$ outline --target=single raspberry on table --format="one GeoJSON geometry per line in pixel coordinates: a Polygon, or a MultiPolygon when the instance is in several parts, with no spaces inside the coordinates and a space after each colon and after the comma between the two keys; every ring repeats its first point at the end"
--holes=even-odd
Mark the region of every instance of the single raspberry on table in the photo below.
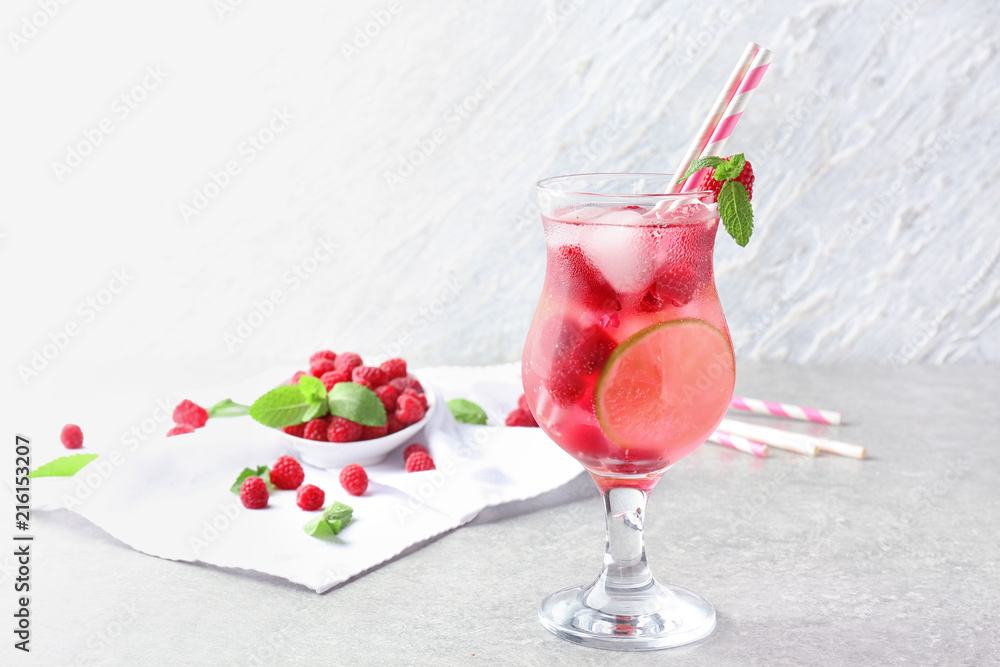
{"type": "Polygon", "coordinates": [[[354,368],[363,364],[361,357],[357,354],[352,352],[346,352],[339,355],[334,363],[337,370],[351,370],[354,368]]]}
{"type": "Polygon", "coordinates": [[[327,441],[328,423],[324,418],[318,418],[312,420],[305,424],[302,437],[306,439],[317,441],[327,441]]]}
{"type": "Polygon", "coordinates": [[[208,414],[207,410],[189,400],[185,399],[174,408],[173,415],[173,419],[176,424],[186,424],[196,428],[204,426],[208,419],[208,414]]]}
{"type": "Polygon", "coordinates": [[[378,367],[366,366],[362,365],[353,368],[352,373],[352,381],[359,384],[363,384],[372,390],[386,383],[387,379],[383,370],[378,367]]]}
{"type": "Polygon", "coordinates": [[[68,449],[77,449],[82,447],[83,443],[83,435],[82,430],[78,425],[72,424],[66,424],[62,429],[60,435],[60,440],[64,447],[68,449]]]}
{"type": "Polygon", "coordinates": [[[403,430],[407,425],[402,423],[395,415],[394,413],[389,413],[387,416],[387,421],[386,423],[388,434],[392,434],[403,430]]]}
{"type": "Polygon", "coordinates": [[[364,425],[362,429],[360,440],[370,440],[386,436],[388,433],[388,424],[381,426],[370,426],[364,425]]]}
{"type": "Polygon", "coordinates": [[[336,366],[334,361],[327,359],[320,359],[310,364],[310,375],[319,378],[325,374],[335,370],[336,366]]]}
{"type": "Polygon", "coordinates": [[[304,472],[300,462],[289,456],[280,456],[271,468],[270,477],[271,482],[279,489],[291,490],[296,489],[301,485],[304,479],[304,472]]]}
{"type": "Polygon", "coordinates": [[[400,422],[407,425],[419,422],[424,416],[426,411],[420,400],[414,396],[404,392],[397,401],[397,406],[394,414],[400,422]]]}
{"type": "Polygon", "coordinates": [[[363,432],[363,426],[358,423],[339,416],[335,416],[331,418],[327,433],[327,440],[330,442],[352,442],[360,440],[363,432]]]}
{"type": "Polygon", "coordinates": [[[405,469],[407,473],[431,470],[437,469],[431,457],[425,452],[416,452],[406,459],[405,469]]]}
{"type": "Polygon", "coordinates": [[[267,507],[269,495],[266,484],[262,478],[256,476],[252,476],[245,479],[241,485],[240,492],[240,499],[244,507],[248,509],[261,509],[267,507]]]}
{"type": "Polygon", "coordinates": [[[529,411],[517,408],[510,412],[505,421],[507,426],[526,427],[537,427],[538,425],[531,413],[529,411]]]}
{"type": "Polygon", "coordinates": [[[519,409],[530,412],[527,402],[526,397],[523,393],[518,399],[517,405],[519,409]]]}
{"type": "Polygon", "coordinates": [[[284,433],[297,437],[302,438],[306,437],[304,435],[307,424],[303,423],[304,424],[299,424],[287,426],[282,429],[284,433]]]}
{"type": "Polygon", "coordinates": [[[393,413],[396,407],[397,400],[402,393],[399,389],[391,384],[385,384],[374,390],[376,394],[382,402],[388,415],[393,413]]]}
{"type": "Polygon", "coordinates": [[[327,391],[330,391],[334,385],[343,382],[351,382],[351,373],[347,370],[333,370],[323,374],[320,379],[327,391]]]}
{"type": "Polygon", "coordinates": [[[335,352],[328,350],[320,350],[311,355],[309,361],[311,365],[323,359],[331,361],[335,361],[337,356],[335,352]]]}
{"type": "Polygon", "coordinates": [[[178,424],[173,427],[166,433],[166,437],[170,437],[178,435],[191,433],[195,432],[195,428],[189,425],[185,424],[178,424]]]}
{"type": "Polygon", "coordinates": [[[397,388],[402,392],[409,388],[412,388],[419,392],[423,393],[424,390],[421,384],[413,377],[406,376],[392,379],[389,384],[397,388]]]}
{"type": "Polygon", "coordinates": [[[429,407],[429,404],[425,394],[416,390],[412,388],[408,388],[402,394],[412,396],[418,399],[426,411],[429,407]]]}
{"type": "MultiPolygon", "coordinates": [[[[714,179],[715,169],[710,168],[705,171],[698,189],[704,191],[711,191],[714,195],[713,199],[717,199],[723,185],[725,181],[719,181],[714,179]]],[[[753,169],[751,164],[748,160],[745,164],[742,171],[738,177],[732,180],[739,182],[745,186],[749,200],[752,200],[754,177],[753,169]]],[[[728,161],[730,158],[723,158],[728,161]]]]}
{"type": "Polygon", "coordinates": [[[386,361],[381,364],[380,367],[386,375],[386,381],[407,376],[407,364],[405,360],[401,358],[394,358],[386,361]]]}
{"type": "Polygon", "coordinates": [[[416,453],[421,452],[429,455],[427,448],[421,444],[414,443],[406,447],[403,454],[404,456],[404,461],[408,460],[410,456],[416,453]]]}
{"type": "Polygon", "coordinates": [[[351,464],[342,469],[339,478],[342,487],[350,494],[356,496],[361,496],[367,488],[368,484],[368,477],[366,471],[359,465],[355,464],[351,464]]]}
{"type": "Polygon", "coordinates": [[[325,492],[318,487],[311,484],[306,484],[298,488],[296,496],[296,504],[303,510],[311,511],[321,509],[325,500],[325,492]]]}

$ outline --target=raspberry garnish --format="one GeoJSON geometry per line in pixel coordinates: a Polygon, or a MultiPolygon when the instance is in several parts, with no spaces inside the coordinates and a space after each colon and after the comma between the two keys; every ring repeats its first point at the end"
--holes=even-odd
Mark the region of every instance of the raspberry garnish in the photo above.
{"type": "Polygon", "coordinates": [[[391,414],[395,411],[397,400],[402,392],[399,389],[391,384],[384,384],[376,389],[375,392],[384,405],[387,414],[391,414]]]}
{"type": "MultiPolygon", "coordinates": [[[[709,168],[705,171],[698,189],[704,191],[710,191],[714,193],[713,201],[717,199],[724,181],[715,180],[715,169],[709,168]]],[[[754,181],[754,175],[751,163],[747,160],[741,173],[736,178],[730,179],[742,183],[745,187],[748,195],[748,199],[752,201],[752,197],[754,181]]],[[[731,158],[723,158],[728,161],[731,158]]]]}
{"type": "Polygon", "coordinates": [[[341,471],[339,479],[342,486],[348,493],[355,496],[359,496],[363,494],[367,488],[368,484],[368,477],[366,472],[360,465],[354,464],[350,464],[341,471]]]}
{"type": "Polygon", "coordinates": [[[302,467],[298,461],[289,456],[280,456],[271,468],[270,477],[271,482],[278,488],[288,490],[297,489],[302,483],[304,479],[304,472],[302,467]]]}
{"type": "Polygon", "coordinates": [[[421,401],[416,397],[404,392],[397,401],[395,416],[401,423],[406,425],[413,424],[421,420],[424,416],[426,411],[421,401]]]}
{"type": "Polygon", "coordinates": [[[410,456],[416,453],[421,452],[430,455],[427,449],[424,445],[415,443],[406,447],[403,454],[404,456],[404,461],[408,460],[410,456]]]}
{"type": "Polygon", "coordinates": [[[328,422],[322,418],[318,418],[310,421],[305,425],[302,437],[306,439],[317,441],[327,441],[328,422]]]}
{"type": "Polygon", "coordinates": [[[331,361],[335,361],[337,357],[336,353],[332,351],[328,350],[322,350],[314,353],[309,360],[311,366],[320,360],[325,359],[331,361]]]}
{"type": "Polygon", "coordinates": [[[352,369],[352,381],[359,384],[363,384],[372,390],[386,383],[387,379],[384,371],[378,367],[366,366],[362,365],[352,369]]]}
{"type": "Polygon", "coordinates": [[[166,433],[166,437],[170,437],[178,435],[191,433],[195,432],[195,428],[189,425],[185,424],[178,424],[173,427],[166,433]]]}
{"type": "Polygon", "coordinates": [[[77,449],[82,447],[83,439],[82,429],[78,426],[74,424],[67,424],[61,429],[60,439],[64,447],[68,449],[77,449]]]}
{"type": "Polygon", "coordinates": [[[507,426],[526,427],[537,427],[538,425],[530,412],[521,408],[517,408],[510,412],[505,421],[507,426]]]}
{"type": "Polygon", "coordinates": [[[431,457],[425,452],[416,452],[406,459],[406,464],[405,466],[406,472],[414,472],[432,470],[436,469],[435,465],[431,457]]]}
{"type": "Polygon", "coordinates": [[[296,502],[299,507],[304,510],[311,511],[321,509],[325,500],[325,492],[318,487],[311,484],[307,484],[299,487],[296,496],[296,502]]]}
{"type": "Polygon", "coordinates": [[[243,506],[249,509],[261,509],[267,507],[269,495],[266,484],[260,477],[252,476],[245,479],[240,488],[240,498],[243,506]]]}
{"type": "Polygon", "coordinates": [[[407,377],[407,366],[406,361],[400,358],[394,358],[383,362],[380,366],[386,377],[386,381],[401,377],[407,377]]]}
{"type": "Polygon", "coordinates": [[[304,423],[295,425],[287,426],[282,429],[284,433],[301,438],[305,438],[304,434],[305,430],[307,424],[304,423]]]}
{"type": "Polygon", "coordinates": [[[356,367],[362,365],[362,360],[359,354],[351,352],[346,352],[339,355],[334,363],[337,370],[351,370],[356,367]]]}
{"type": "Polygon", "coordinates": [[[206,409],[201,407],[189,400],[186,399],[177,405],[173,413],[173,419],[176,424],[186,424],[196,428],[204,426],[208,419],[208,413],[206,409]]]}
{"type": "Polygon", "coordinates": [[[319,378],[331,371],[335,370],[335,362],[329,359],[322,358],[310,364],[310,375],[319,378]]]}
{"type": "Polygon", "coordinates": [[[339,370],[333,370],[323,374],[320,379],[327,391],[331,390],[333,386],[341,382],[347,382],[351,381],[351,371],[344,369],[339,370]]]}
{"type": "Polygon", "coordinates": [[[339,416],[335,416],[331,418],[327,433],[327,440],[330,442],[352,442],[360,440],[363,432],[363,426],[360,424],[339,416]]]}

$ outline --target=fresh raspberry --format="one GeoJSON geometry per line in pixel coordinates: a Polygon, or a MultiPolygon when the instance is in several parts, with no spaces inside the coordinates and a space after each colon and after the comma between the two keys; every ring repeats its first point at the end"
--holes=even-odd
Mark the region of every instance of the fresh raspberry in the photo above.
{"type": "Polygon", "coordinates": [[[344,370],[332,370],[332,371],[325,373],[319,378],[327,390],[330,391],[334,385],[343,382],[347,382],[351,381],[351,376],[350,371],[344,370]]]}
{"type": "Polygon", "coordinates": [[[407,427],[396,417],[394,413],[389,413],[387,416],[387,423],[386,423],[388,434],[392,434],[402,430],[407,427]]]}
{"type": "Polygon", "coordinates": [[[420,452],[430,455],[427,449],[424,445],[415,443],[406,447],[404,451],[404,461],[408,460],[410,456],[416,453],[420,452]]]}
{"type": "Polygon", "coordinates": [[[379,367],[366,366],[362,365],[352,369],[352,381],[359,384],[364,384],[373,390],[378,387],[386,383],[387,379],[384,371],[379,367]]]}
{"type": "Polygon", "coordinates": [[[271,468],[270,477],[271,482],[279,489],[291,490],[296,489],[301,485],[304,479],[304,472],[302,467],[298,461],[289,456],[280,456],[271,468]]]}
{"type": "Polygon", "coordinates": [[[177,405],[173,413],[173,419],[176,424],[186,424],[196,428],[204,426],[208,419],[208,414],[207,410],[186,399],[177,405]]]}
{"type": "Polygon", "coordinates": [[[189,425],[185,424],[177,424],[166,433],[166,437],[170,437],[178,435],[191,433],[195,432],[195,428],[189,425]]]}
{"type": "Polygon", "coordinates": [[[425,411],[429,408],[429,404],[425,394],[421,392],[419,392],[412,388],[407,388],[409,389],[404,390],[403,394],[412,396],[418,399],[421,403],[425,410],[425,411]]]}
{"type": "Polygon", "coordinates": [[[337,356],[335,364],[337,370],[351,370],[356,367],[362,365],[362,359],[358,354],[351,352],[346,352],[337,356]]]}
{"type": "Polygon", "coordinates": [[[600,325],[593,325],[581,331],[571,322],[564,326],[556,347],[555,360],[546,384],[553,402],[560,407],[565,407],[578,400],[585,390],[584,377],[601,369],[615,348],[615,342],[600,325]]]}
{"type": "Polygon", "coordinates": [[[301,438],[306,437],[304,435],[307,424],[303,423],[284,427],[282,430],[286,434],[301,438]]]}
{"type": "Polygon", "coordinates": [[[331,442],[352,442],[360,440],[363,432],[363,426],[358,423],[339,416],[334,416],[331,420],[327,432],[327,440],[331,442]]]}
{"type": "Polygon", "coordinates": [[[388,434],[388,425],[385,425],[377,427],[364,425],[362,429],[362,434],[360,440],[370,440],[383,437],[388,434]]]}
{"type": "Polygon", "coordinates": [[[397,388],[401,392],[402,392],[409,388],[412,388],[419,392],[423,392],[424,390],[421,384],[414,378],[407,376],[392,379],[389,384],[397,388]]]}
{"type": "Polygon", "coordinates": [[[317,441],[327,441],[328,422],[322,418],[310,420],[305,426],[302,437],[306,439],[317,441]]]}
{"type": "Polygon", "coordinates": [[[266,484],[262,478],[256,476],[252,476],[247,478],[242,482],[240,490],[240,499],[244,507],[248,509],[261,509],[267,507],[269,495],[266,484]]]}
{"type": "Polygon", "coordinates": [[[678,263],[670,265],[659,274],[647,290],[640,302],[640,309],[647,312],[656,312],[668,306],[680,307],[690,302],[699,286],[699,280],[695,268],[687,264],[678,263]]]}
{"type": "Polygon", "coordinates": [[[61,429],[60,439],[64,447],[68,449],[77,449],[82,447],[83,439],[82,429],[78,426],[74,424],[67,424],[61,429]]]}
{"type": "Polygon", "coordinates": [[[359,465],[355,464],[351,464],[342,469],[339,478],[342,487],[350,494],[356,496],[361,496],[367,488],[368,484],[368,477],[366,471],[359,465]]]}
{"type": "Polygon", "coordinates": [[[508,415],[505,422],[507,426],[515,427],[537,427],[538,425],[530,412],[521,408],[517,408],[512,411],[508,415]]]}
{"type": "Polygon", "coordinates": [[[306,484],[298,488],[296,496],[296,503],[302,510],[311,511],[321,509],[325,500],[325,492],[318,487],[311,484],[306,484]]]}
{"type": "Polygon", "coordinates": [[[431,457],[425,452],[416,452],[406,459],[405,468],[407,472],[417,472],[437,469],[431,457]]]}
{"type": "Polygon", "coordinates": [[[318,360],[310,364],[310,375],[319,378],[325,374],[334,370],[336,366],[334,361],[327,359],[318,359],[318,360]]]}
{"type": "Polygon", "coordinates": [[[401,377],[407,377],[407,364],[405,360],[401,358],[394,358],[383,362],[380,366],[381,370],[385,373],[386,381],[401,377]]]}
{"type": "MultiPolygon", "coordinates": [[[[713,201],[717,199],[724,181],[719,181],[714,179],[715,169],[711,168],[705,170],[700,186],[698,189],[702,191],[709,191],[713,193],[713,201]]],[[[732,180],[742,183],[746,188],[749,200],[752,200],[754,177],[753,169],[751,163],[747,160],[742,171],[738,177],[732,180]]],[[[730,158],[723,158],[728,161],[730,158]]]]}
{"type": "Polygon", "coordinates": [[[399,389],[391,384],[384,384],[376,389],[375,392],[384,405],[387,414],[392,414],[396,407],[397,400],[402,392],[399,389]]]}
{"type": "Polygon", "coordinates": [[[527,402],[526,397],[523,393],[518,399],[517,405],[519,409],[530,412],[527,402]]]}
{"type": "Polygon", "coordinates": [[[416,423],[424,417],[426,411],[419,399],[404,392],[397,401],[397,406],[394,414],[400,422],[407,425],[416,423]]]}
{"type": "Polygon", "coordinates": [[[337,356],[333,351],[327,350],[321,350],[323,351],[318,351],[311,355],[309,361],[311,366],[312,365],[323,359],[333,362],[336,360],[337,356]]]}
{"type": "Polygon", "coordinates": [[[592,325],[582,331],[572,351],[571,362],[580,374],[589,374],[602,368],[616,347],[614,339],[599,325],[592,325]]]}
{"type": "Polygon", "coordinates": [[[299,370],[295,372],[290,381],[291,385],[296,385],[301,377],[308,374],[304,371],[299,370]]]}
{"type": "Polygon", "coordinates": [[[560,277],[563,285],[573,285],[573,291],[588,308],[599,313],[607,313],[621,310],[621,303],[615,291],[601,273],[586,256],[579,245],[566,245],[558,248],[555,253],[555,274],[560,277]]]}

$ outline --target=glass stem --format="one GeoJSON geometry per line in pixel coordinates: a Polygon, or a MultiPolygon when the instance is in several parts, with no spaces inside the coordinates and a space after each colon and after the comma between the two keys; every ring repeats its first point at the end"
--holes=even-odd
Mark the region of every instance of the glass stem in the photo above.
{"type": "Polygon", "coordinates": [[[604,566],[592,592],[598,596],[592,601],[599,602],[598,598],[627,596],[645,592],[654,584],[652,575],[647,564],[644,548],[643,527],[648,493],[639,489],[623,487],[602,489],[606,513],[607,539],[604,566]]]}

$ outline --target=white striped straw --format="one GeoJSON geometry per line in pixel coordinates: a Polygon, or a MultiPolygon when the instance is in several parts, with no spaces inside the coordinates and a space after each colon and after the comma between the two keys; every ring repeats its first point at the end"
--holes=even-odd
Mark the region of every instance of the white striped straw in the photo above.
{"type": "Polygon", "coordinates": [[[820,450],[852,458],[862,459],[866,457],[866,448],[858,445],[815,437],[743,422],[726,418],[722,420],[719,428],[732,433],[763,442],[769,445],[813,456],[820,450]]]}
{"type": "Polygon", "coordinates": [[[842,414],[834,411],[805,407],[792,404],[774,402],[745,397],[734,396],[729,407],[734,409],[749,412],[825,424],[838,425],[842,423],[842,414]]]}
{"type": "Polygon", "coordinates": [[[768,452],[768,445],[722,431],[715,431],[708,439],[709,442],[729,447],[733,449],[760,457],[766,457],[768,452]]]}

